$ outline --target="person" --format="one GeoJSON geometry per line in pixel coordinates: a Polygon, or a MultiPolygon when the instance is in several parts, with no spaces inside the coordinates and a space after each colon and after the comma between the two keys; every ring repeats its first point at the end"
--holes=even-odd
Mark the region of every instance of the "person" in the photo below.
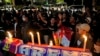
{"type": "Polygon", "coordinates": [[[13,19],[13,25],[14,37],[16,37],[20,39],[21,35],[20,31],[21,33],[21,26],[17,16],[14,16],[13,19]]]}
{"type": "Polygon", "coordinates": [[[48,25],[47,24],[48,22],[46,14],[41,11],[38,11],[37,16],[36,25],[38,29],[39,30],[36,30],[40,32],[40,36],[41,38],[40,39],[42,44],[47,44],[48,32],[48,25]]]}
{"type": "Polygon", "coordinates": [[[93,56],[100,56],[100,39],[99,37],[94,45],[94,51],[93,56]]]}
{"type": "Polygon", "coordinates": [[[76,21],[74,16],[70,16],[69,23],[69,27],[71,28],[73,32],[75,31],[76,21]]]}
{"type": "MultiPolygon", "coordinates": [[[[47,42],[48,44],[50,40],[55,40],[53,38],[53,32],[56,32],[58,28],[57,24],[56,19],[55,17],[51,17],[48,23],[48,34],[49,38],[48,36],[48,42],[47,42]]],[[[54,42],[55,41],[53,41],[53,42],[54,42]]]]}
{"type": "Polygon", "coordinates": [[[24,42],[25,43],[29,42],[30,41],[30,37],[28,33],[31,29],[31,24],[28,19],[29,19],[27,15],[23,15],[22,17],[23,23],[21,25],[21,31],[22,39],[24,42]]]}
{"type": "Polygon", "coordinates": [[[77,24],[76,27],[76,32],[73,33],[71,38],[70,47],[83,48],[84,42],[83,34],[84,35],[88,36],[87,37],[86,49],[89,49],[89,51],[93,51],[93,43],[91,34],[89,33],[90,29],[90,26],[86,23],[82,23],[84,24],[77,24]]]}

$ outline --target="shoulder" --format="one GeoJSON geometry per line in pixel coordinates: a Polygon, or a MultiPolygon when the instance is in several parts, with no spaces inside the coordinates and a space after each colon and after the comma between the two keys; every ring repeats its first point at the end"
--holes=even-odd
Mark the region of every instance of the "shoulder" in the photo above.
{"type": "Polygon", "coordinates": [[[88,35],[87,33],[88,39],[93,40],[92,35],[88,33],[88,35]]]}

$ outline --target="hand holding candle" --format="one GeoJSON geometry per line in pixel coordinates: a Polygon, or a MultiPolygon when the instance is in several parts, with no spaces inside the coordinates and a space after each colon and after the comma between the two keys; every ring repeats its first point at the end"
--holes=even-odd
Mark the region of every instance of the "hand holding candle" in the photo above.
{"type": "Polygon", "coordinates": [[[84,41],[83,51],[87,50],[86,49],[87,37],[86,35],[83,35],[84,41]]]}
{"type": "Polygon", "coordinates": [[[29,33],[31,37],[32,42],[34,45],[34,36],[32,32],[29,32],[29,33]]]}

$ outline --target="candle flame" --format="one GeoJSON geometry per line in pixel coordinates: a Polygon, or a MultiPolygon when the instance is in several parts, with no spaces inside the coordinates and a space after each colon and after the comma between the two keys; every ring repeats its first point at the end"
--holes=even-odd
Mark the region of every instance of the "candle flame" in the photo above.
{"type": "Polygon", "coordinates": [[[34,36],[32,32],[29,32],[29,35],[30,33],[32,43],[34,44],[34,36]]]}
{"type": "Polygon", "coordinates": [[[39,32],[36,33],[39,34],[39,32]]]}
{"type": "Polygon", "coordinates": [[[53,46],[53,41],[51,40],[50,39],[49,46],[53,46]]]}
{"type": "Polygon", "coordinates": [[[12,37],[13,37],[11,33],[9,31],[7,32],[8,36],[8,40],[10,44],[13,40],[12,39],[12,37]]]}
{"type": "Polygon", "coordinates": [[[83,35],[83,37],[85,40],[86,42],[87,40],[87,36],[85,35],[83,35]]]}
{"type": "Polygon", "coordinates": [[[8,33],[8,37],[12,38],[12,34],[10,32],[6,32],[8,33]]]}
{"type": "Polygon", "coordinates": [[[32,36],[33,36],[33,33],[31,32],[28,33],[32,36]]]}

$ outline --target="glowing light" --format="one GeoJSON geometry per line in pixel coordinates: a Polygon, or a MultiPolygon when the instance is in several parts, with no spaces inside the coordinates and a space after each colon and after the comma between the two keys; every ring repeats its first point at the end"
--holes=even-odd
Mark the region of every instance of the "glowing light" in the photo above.
{"type": "Polygon", "coordinates": [[[30,33],[32,43],[34,44],[34,36],[32,32],[29,32],[29,35],[30,33]]]}
{"type": "Polygon", "coordinates": [[[11,33],[8,31],[7,32],[8,38],[8,42],[11,43],[13,41],[12,38],[13,37],[11,33]]]}
{"type": "Polygon", "coordinates": [[[86,49],[87,37],[86,35],[83,35],[84,40],[83,51],[87,50],[86,49]]]}
{"type": "Polygon", "coordinates": [[[41,45],[40,36],[39,32],[37,32],[38,44],[41,45]]]}
{"type": "Polygon", "coordinates": [[[53,46],[53,42],[54,41],[50,40],[49,45],[50,47],[53,46]]]}

